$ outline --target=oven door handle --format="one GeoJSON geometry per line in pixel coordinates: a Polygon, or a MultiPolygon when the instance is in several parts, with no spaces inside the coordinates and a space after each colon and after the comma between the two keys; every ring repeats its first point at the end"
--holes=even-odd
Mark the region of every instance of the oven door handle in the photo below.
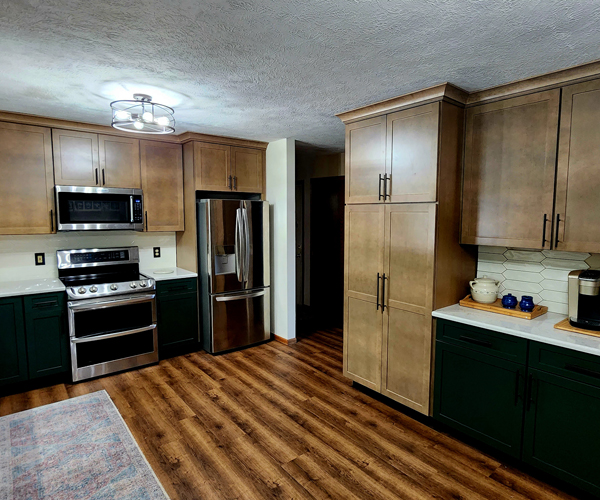
{"type": "Polygon", "coordinates": [[[77,303],[79,302],[69,302],[67,307],[71,310],[82,311],[86,310],[110,307],[123,305],[144,302],[155,300],[156,294],[152,294],[150,295],[144,295],[132,298],[108,300],[97,300],[93,302],[77,303]]]}
{"type": "Polygon", "coordinates": [[[144,332],[150,330],[154,330],[157,326],[155,322],[153,324],[140,328],[124,331],[107,334],[99,335],[95,335],[77,338],[72,338],[71,342],[76,344],[90,342],[98,340],[103,340],[123,336],[138,333],[144,332]]]}

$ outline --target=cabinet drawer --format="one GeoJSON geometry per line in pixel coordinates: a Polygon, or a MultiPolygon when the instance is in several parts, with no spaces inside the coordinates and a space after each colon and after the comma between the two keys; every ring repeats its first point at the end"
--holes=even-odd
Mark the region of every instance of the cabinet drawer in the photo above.
{"type": "Polygon", "coordinates": [[[559,347],[544,344],[537,342],[531,342],[529,358],[529,367],[551,373],[598,387],[600,387],[600,357],[593,355],[559,347]]]}
{"type": "Polygon", "coordinates": [[[186,293],[195,292],[197,291],[197,278],[190,278],[188,279],[172,280],[161,282],[157,282],[157,294],[160,296],[167,296],[186,293]]]}
{"type": "Polygon", "coordinates": [[[524,364],[527,359],[527,340],[496,332],[438,319],[437,322],[437,334],[436,339],[447,343],[471,349],[480,352],[508,360],[524,364]]]}
{"type": "Polygon", "coordinates": [[[64,293],[57,293],[44,294],[29,296],[25,298],[27,309],[35,314],[38,311],[47,311],[51,309],[59,310],[64,307],[64,293]]]}

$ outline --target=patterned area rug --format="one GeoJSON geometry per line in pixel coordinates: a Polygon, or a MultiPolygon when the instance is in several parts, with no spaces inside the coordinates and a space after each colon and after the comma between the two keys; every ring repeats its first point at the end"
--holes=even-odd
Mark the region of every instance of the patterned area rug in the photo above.
{"type": "Polygon", "coordinates": [[[36,500],[41,499],[64,500],[106,500],[110,499],[127,500],[164,500],[169,498],[160,484],[111,399],[104,390],[0,418],[0,500],[36,500]]]}

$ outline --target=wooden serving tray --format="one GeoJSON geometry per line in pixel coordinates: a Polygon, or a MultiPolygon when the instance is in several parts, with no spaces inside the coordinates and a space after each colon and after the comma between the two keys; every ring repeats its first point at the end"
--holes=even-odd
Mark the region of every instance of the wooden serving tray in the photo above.
{"type": "Polygon", "coordinates": [[[557,329],[571,332],[584,334],[593,336],[600,337],[600,332],[598,331],[587,330],[572,326],[570,323],[568,317],[553,326],[557,329]]]}
{"type": "Polygon", "coordinates": [[[474,301],[469,294],[468,296],[459,301],[459,305],[485,311],[531,320],[544,314],[549,310],[546,306],[542,306],[536,305],[532,312],[523,312],[517,304],[516,309],[507,309],[502,306],[501,299],[497,299],[493,304],[484,304],[474,301]]]}

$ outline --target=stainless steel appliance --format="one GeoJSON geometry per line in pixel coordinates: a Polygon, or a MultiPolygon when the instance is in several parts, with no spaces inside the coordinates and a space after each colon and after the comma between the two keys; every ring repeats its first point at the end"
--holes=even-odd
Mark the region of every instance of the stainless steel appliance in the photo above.
{"type": "Polygon", "coordinates": [[[202,338],[204,349],[212,354],[254,344],[270,338],[270,268],[269,235],[269,203],[264,201],[230,200],[213,199],[197,201],[198,245],[202,338]]]}
{"type": "Polygon", "coordinates": [[[156,295],[155,281],[139,273],[139,251],[137,247],[65,250],[57,252],[59,277],[66,287],[68,299],[68,318],[73,382],[152,363],[158,362],[156,295]]]}
{"type": "Polygon", "coordinates": [[[600,270],[578,270],[570,272],[568,278],[568,304],[569,322],[573,326],[589,330],[593,330],[600,331],[600,270]]]}
{"type": "Polygon", "coordinates": [[[143,198],[141,189],[105,188],[99,187],[61,186],[56,186],[57,231],[108,230],[130,230],[143,231],[143,198]]]}

